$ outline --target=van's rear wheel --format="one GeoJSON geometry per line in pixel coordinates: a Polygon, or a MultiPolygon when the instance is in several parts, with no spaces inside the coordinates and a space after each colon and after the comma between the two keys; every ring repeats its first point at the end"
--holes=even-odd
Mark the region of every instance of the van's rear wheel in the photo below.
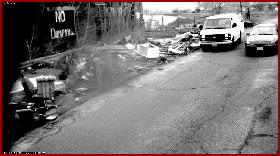
{"type": "Polygon", "coordinates": [[[241,35],[242,35],[240,30],[240,35],[237,41],[237,44],[240,44],[241,42],[241,35]]]}
{"type": "Polygon", "coordinates": [[[233,36],[232,40],[231,47],[234,48],[236,43],[235,44],[234,38],[233,36]]]}

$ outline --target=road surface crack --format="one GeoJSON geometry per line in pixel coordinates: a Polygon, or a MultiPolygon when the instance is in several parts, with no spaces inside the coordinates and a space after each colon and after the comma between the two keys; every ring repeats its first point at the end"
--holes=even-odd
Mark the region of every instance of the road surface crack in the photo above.
{"type": "Polygon", "coordinates": [[[200,147],[201,149],[205,154],[209,154],[205,148],[204,147],[202,143],[200,147]]]}
{"type": "Polygon", "coordinates": [[[163,91],[186,91],[200,89],[211,89],[211,87],[205,86],[202,86],[198,87],[193,87],[180,89],[172,88],[150,88],[146,87],[144,88],[150,90],[163,91]]]}
{"type": "Polygon", "coordinates": [[[239,147],[238,154],[242,154],[242,152],[245,148],[245,147],[249,145],[249,141],[255,138],[260,137],[267,137],[278,138],[278,136],[276,136],[269,134],[253,134],[255,133],[254,129],[258,118],[257,118],[259,110],[263,108],[264,103],[269,99],[270,99],[272,95],[276,94],[278,92],[275,92],[271,93],[260,102],[254,109],[254,117],[252,121],[250,129],[243,143],[239,147]]]}
{"type": "Polygon", "coordinates": [[[272,134],[257,134],[250,136],[253,138],[251,139],[258,137],[267,137],[278,138],[278,134],[277,136],[272,134]]]}
{"type": "Polygon", "coordinates": [[[220,82],[224,80],[228,77],[229,77],[229,75],[225,75],[221,77],[216,80],[216,82],[220,82]]]}

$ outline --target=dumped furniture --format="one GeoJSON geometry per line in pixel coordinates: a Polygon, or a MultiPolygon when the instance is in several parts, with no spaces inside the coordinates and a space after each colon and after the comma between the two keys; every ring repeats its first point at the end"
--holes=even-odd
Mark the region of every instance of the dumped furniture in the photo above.
{"type": "Polygon", "coordinates": [[[159,47],[156,46],[150,43],[147,43],[143,44],[137,45],[137,53],[147,58],[158,58],[160,56],[160,52],[159,47]]]}

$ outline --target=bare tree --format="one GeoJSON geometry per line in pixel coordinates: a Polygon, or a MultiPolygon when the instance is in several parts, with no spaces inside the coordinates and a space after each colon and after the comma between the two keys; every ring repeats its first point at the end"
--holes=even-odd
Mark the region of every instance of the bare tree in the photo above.
{"type": "Polygon", "coordinates": [[[33,59],[36,52],[38,52],[39,48],[34,44],[34,42],[37,38],[36,33],[37,35],[37,30],[34,24],[33,23],[32,29],[32,33],[30,38],[25,41],[28,51],[29,56],[29,60],[32,60],[33,59]]]}
{"type": "MultiPolygon", "coordinates": [[[[97,31],[95,33],[100,41],[103,39],[101,38],[109,35],[111,40],[113,36],[122,36],[126,35],[131,32],[134,25],[136,21],[132,18],[131,12],[133,12],[137,3],[133,4],[133,6],[131,2],[123,3],[114,3],[116,4],[110,3],[97,3],[92,2],[84,3],[71,2],[70,5],[74,7],[74,21],[76,37],[76,41],[77,47],[81,47],[87,44],[88,38],[94,37],[88,34],[93,31],[97,31]],[[109,16],[104,14],[109,13],[109,16]]],[[[109,41],[108,39],[105,41],[109,41]]]]}

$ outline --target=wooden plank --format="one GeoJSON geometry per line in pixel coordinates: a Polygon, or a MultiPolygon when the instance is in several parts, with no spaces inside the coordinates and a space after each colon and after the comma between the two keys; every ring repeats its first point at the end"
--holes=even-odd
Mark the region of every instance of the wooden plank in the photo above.
{"type": "Polygon", "coordinates": [[[91,46],[84,46],[86,47],[82,47],[77,49],[73,49],[60,53],[44,57],[42,57],[32,60],[21,63],[20,62],[21,67],[20,67],[21,69],[24,68],[28,67],[37,62],[42,61],[48,61],[46,60],[62,57],[78,51],[84,49],[82,48],[87,48],[91,46]]]}

